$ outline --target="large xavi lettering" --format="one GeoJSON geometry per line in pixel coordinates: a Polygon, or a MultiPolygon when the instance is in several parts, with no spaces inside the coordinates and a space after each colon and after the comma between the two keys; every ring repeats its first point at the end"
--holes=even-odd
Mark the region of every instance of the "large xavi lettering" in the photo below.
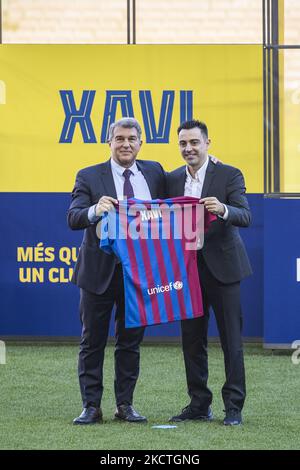
{"type": "MultiPolygon", "coordinates": [[[[61,99],[65,114],[65,118],[59,142],[62,143],[72,143],[73,138],[76,126],[78,125],[80,129],[84,143],[97,143],[97,141],[91,118],[91,113],[96,91],[97,90],[83,90],[80,105],[77,107],[72,90],[60,90],[61,99]]],[[[163,90],[158,124],[155,118],[151,93],[151,90],[141,90],[139,93],[139,98],[145,131],[146,143],[169,143],[169,137],[173,111],[175,95],[175,91],[171,90],[163,90]]],[[[107,90],[103,121],[100,140],[101,144],[107,142],[109,129],[110,125],[114,122],[116,118],[117,106],[120,105],[122,117],[134,117],[134,112],[131,93],[131,90],[107,90]]],[[[193,118],[193,92],[190,90],[183,90],[179,91],[180,109],[179,123],[193,118]]]]}

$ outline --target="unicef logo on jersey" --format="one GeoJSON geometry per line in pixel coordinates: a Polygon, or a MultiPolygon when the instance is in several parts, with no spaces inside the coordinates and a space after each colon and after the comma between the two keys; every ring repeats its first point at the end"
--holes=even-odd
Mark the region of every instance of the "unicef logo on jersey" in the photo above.
{"type": "Polygon", "coordinates": [[[170,284],[160,286],[158,285],[149,289],[148,287],[147,291],[148,295],[163,293],[167,292],[172,291],[173,287],[176,290],[181,290],[183,287],[183,282],[178,280],[178,281],[168,283],[170,284]]]}
{"type": "Polygon", "coordinates": [[[181,281],[177,281],[173,283],[173,285],[174,289],[179,290],[181,290],[183,286],[183,282],[181,281]]]}

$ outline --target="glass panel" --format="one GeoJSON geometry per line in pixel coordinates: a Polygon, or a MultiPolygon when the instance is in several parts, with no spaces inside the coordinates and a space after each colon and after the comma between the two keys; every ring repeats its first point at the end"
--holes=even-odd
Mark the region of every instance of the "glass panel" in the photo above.
{"type": "Polygon", "coordinates": [[[127,2],[123,0],[115,0],[111,2],[104,0],[2,0],[3,21],[2,37],[3,43],[109,43],[123,44],[127,42],[127,2]]]}
{"type": "Polygon", "coordinates": [[[262,43],[262,0],[200,0],[137,0],[136,4],[137,24],[136,39],[138,43],[174,43],[178,44],[189,43],[262,43]]]}
{"type": "Polygon", "coordinates": [[[300,30],[299,26],[300,22],[300,4],[299,0],[284,0],[284,32],[283,36],[284,44],[300,45],[300,30]]]}
{"type": "Polygon", "coordinates": [[[300,134],[299,130],[300,126],[300,49],[289,49],[279,51],[280,66],[283,71],[280,88],[281,95],[280,110],[280,149],[281,155],[280,162],[281,192],[300,192],[300,134]]]}

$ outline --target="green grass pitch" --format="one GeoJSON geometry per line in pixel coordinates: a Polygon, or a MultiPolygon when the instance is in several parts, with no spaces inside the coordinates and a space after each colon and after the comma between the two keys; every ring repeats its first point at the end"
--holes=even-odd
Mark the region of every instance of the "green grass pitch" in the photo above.
{"type": "Polygon", "coordinates": [[[143,345],[141,349],[141,372],[135,394],[134,405],[139,412],[147,416],[148,424],[131,424],[114,421],[113,416],[115,408],[113,389],[113,346],[109,345],[106,349],[104,383],[105,387],[102,405],[105,423],[91,426],[72,426],[72,419],[82,412],[77,375],[77,359],[78,347],[74,345],[12,343],[7,345],[6,365],[0,365],[0,449],[32,449],[165,450],[244,449],[299,449],[300,423],[300,366],[292,363],[291,352],[279,353],[263,350],[261,346],[248,344],[245,348],[247,387],[248,393],[243,414],[244,424],[239,427],[228,428],[221,424],[224,416],[220,390],[224,380],[223,356],[218,344],[209,344],[209,364],[210,372],[209,383],[215,397],[212,405],[215,418],[212,423],[198,422],[179,423],[176,429],[152,429],[153,425],[167,424],[169,416],[179,412],[189,401],[187,396],[182,354],[180,345],[143,345]]]}

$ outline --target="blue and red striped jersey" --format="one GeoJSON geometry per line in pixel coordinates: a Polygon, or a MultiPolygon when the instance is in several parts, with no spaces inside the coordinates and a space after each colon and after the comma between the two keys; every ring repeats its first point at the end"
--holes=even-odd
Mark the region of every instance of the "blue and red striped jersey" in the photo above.
{"type": "Polygon", "coordinates": [[[202,297],[198,274],[196,249],[199,238],[203,238],[210,222],[217,218],[207,212],[197,198],[184,196],[170,199],[145,201],[134,199],[120,201],[116,209],[105,214],[101,222],[101,232],[100,247],[107,253],[114,253],[121,261],[123,270],[125,297],[125,326],[129,328],[163,323],[199,317],[203,315],[202,297]]]}

